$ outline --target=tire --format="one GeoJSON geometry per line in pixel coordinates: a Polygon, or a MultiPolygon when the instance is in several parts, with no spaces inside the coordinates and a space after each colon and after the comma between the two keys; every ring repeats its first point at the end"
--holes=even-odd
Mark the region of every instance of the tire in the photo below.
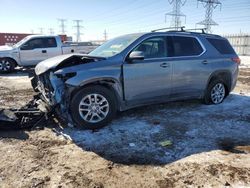
{"type": "Polygon", "coordinates": [[[227,89],[225,83],[220,79],[215,79],[210,82],[205,93],[204,99],[204,103],[209,105],[210,104],[218,104],[222,103],[225,98],[226,98],[227,94],[227,89]]]}
{"type": "Polygon", "coordinates": [[[77,92],[73,97],[70,104],[70,113],[72,118],[74,122],[78,128],[89,129],[99,129],[107,125],[114,117],[117,111],[116,100],[115,94],[110,90],[105,87],[101,86],[90,86],[82,89],[77,92]]]}
{"type": "Polygon", "coordinates": [[[13,60],[9,58],[1,58],[0,61],[0,72],[3,73],[9,73],[14,71],[12,70],[14,70],[16,66],[16,62],[13,60]]]}

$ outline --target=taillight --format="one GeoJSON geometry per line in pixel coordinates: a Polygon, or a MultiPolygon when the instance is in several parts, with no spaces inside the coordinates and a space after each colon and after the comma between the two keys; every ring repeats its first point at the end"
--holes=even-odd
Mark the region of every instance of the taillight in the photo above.
{"type": "Polygon", "coordinates": [[[238,57],[234,57],[233,59],[232,57],[232,61],[238,64],[239,66],[241,62],[241,59],[238,57]]]}

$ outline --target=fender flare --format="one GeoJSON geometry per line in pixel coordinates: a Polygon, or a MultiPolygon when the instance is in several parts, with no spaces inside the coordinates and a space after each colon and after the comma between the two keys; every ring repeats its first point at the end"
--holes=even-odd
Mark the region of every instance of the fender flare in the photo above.
{"type": "Polygon", "coordinates": [[[12,57],[8,56],[1,56],[0,59],[8,59],[12,60],[15,64],[16,67],[18,65],[17,60],[12,57]]]}
{"type": "Polygon", "coordinates": [[[210,82],[215,78],[219,78],[223,79],[223,80],[225,83],[229,93],[231,90],[232,85],[231,80],[232,82],[232,76],[230,72],[231,71],[225,70],[218,70],[214,72],[210,75],[206,85],[206,90],[208,87],[210,82]]]}
{"type": "Polygon", "coordinates": [[[95,78],[87,80],[83,82],[78,86],[73,89],[70,94],[70,99],[72,98],[74,94],[83,88],[92,85],[98,85],[106,87],[114,92],[116,97],[117,104],[118,106],[116,107],[119,107],[123,100],[123,92],[122,85],[117,79],[110,77],[103,77],[101,78],[95,78]]]}

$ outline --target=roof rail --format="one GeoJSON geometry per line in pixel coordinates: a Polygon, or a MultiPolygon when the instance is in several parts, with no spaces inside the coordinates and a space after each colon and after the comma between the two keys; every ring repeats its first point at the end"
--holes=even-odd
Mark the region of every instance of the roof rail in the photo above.
{"type": "Polygon", "coordinates": [[[185,30],[184,31],[185,26],[183,26],[178,28],[174,27],[162,28],[150,31],[153,32],[165,30],[178,31],[180,31],[184,32],[185,30]],[[171,29],[175,29],[176,30],[171,30],[171,29]],[[180,29],[181,30],[179,30],[179,29],[180,29]]]}
{"type": "Polygon", "coordinates": [[[205,30],[207,29],[205,28],[199,28],[189,29],[185,29],[185,26],[183,26],[178,28],[174,27],[162,28],[150,31],[153,32],[165,30],[171,31],[182,32],[195,31],[199,30],[203,33],[201,34],[206,34],[205,30]],[[171,30],[171,29],[175,29],[176,30],[171,30]]]}
{"type": "Polygon", "coordinates": [[[193,29],[185,29],[185,31],[194,31],[201,30],[202,34],[206,34],[205,30],[207,29],[205,28],[197,28],[193,29]]]}

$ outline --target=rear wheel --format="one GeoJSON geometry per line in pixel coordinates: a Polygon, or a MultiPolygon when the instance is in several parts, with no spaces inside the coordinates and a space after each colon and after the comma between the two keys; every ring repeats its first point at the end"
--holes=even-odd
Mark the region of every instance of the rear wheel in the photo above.
{"type": "Polygon", "coordinates": [[[226,96],[227,92],[226,87],[224,83],[221,79],[218,79],[211,81],[207,89],[204,99],[205,104],[218,104],[222,103],[226,96]]]}
{"type": "Polygon", "coordinates": [[[3,73],[8,73],[13,71],[16,65],[15,61],[11,59],[7,58],[4,58],[0,59],[0,72],[3,73]]]}
{"type": "Polygon", "coordinates": [[[73,120],[79,128],[93,129],[97,129],[102,127],[106,125],[112,120],[116,113],[116,102],[114,93],[108,89],[102,86],[91,86],[82,89],[76,93],[72,99],[70,106],[70,110],[71,114],[73,120]]]}

